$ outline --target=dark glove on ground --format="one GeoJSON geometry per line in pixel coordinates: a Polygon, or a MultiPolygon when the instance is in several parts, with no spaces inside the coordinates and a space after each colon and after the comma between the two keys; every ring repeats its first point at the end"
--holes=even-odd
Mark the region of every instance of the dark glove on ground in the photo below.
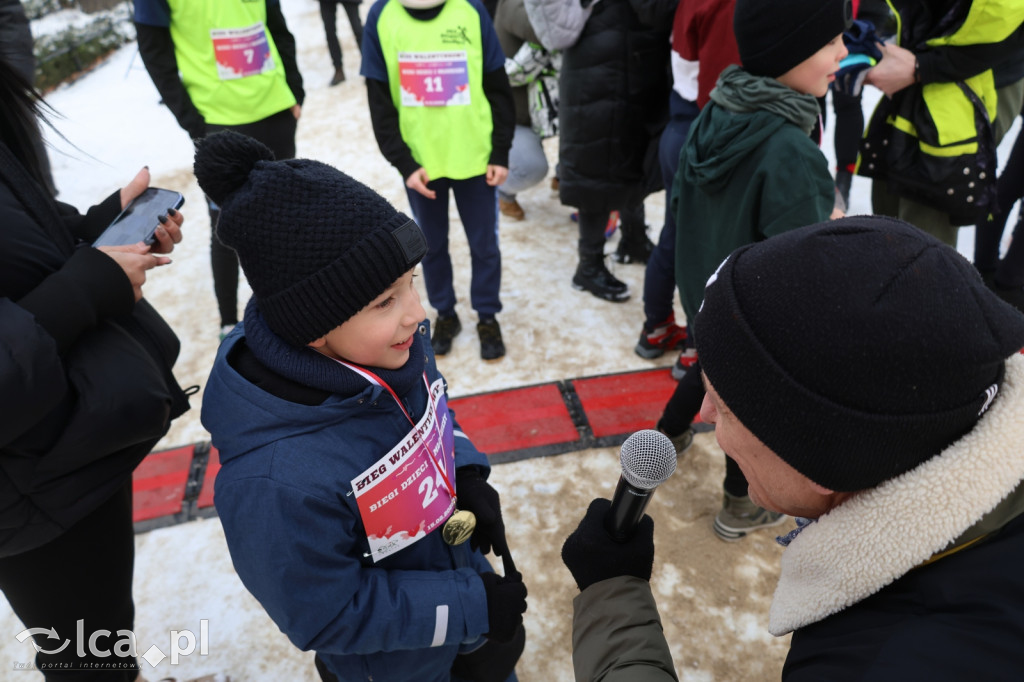
{"type": "Polygon", "coordinates": [[[605,517],[611,505],[610,500],[599,498],[592,501],[585,516],[575,531],[568,537],[563,545],[561,554],[563,562],[570,571],[581,591],[597,582],[619,576],[632,576],[650,581],[654,557],[653,520],[649,515],[644,515],[635,534],[623,543],[614,541],[604,528],[605,517]]]}
{"type": "Polygon", "coordinates": [[[476,517],[477,525],[470,539],[471,548],[478,549],[485,555],[493,549],[495,555],[502,556],[506,554],[508,549],[500,506],[499,496],[496,490],[484,480],[478,467],[470,466],[456,469],[456,490],[458,507],[472,512],[476,517]]]}
{"type": "Polygon", "coordinates": [[[489,572],[481,574],[486,595],[489,629],[485,636],[490,639],[501,642],[506,642],[512,639],[523,622],[523,614],[527,608],[526,600],[527,590],[520,573],[505,577],[489,572]]]}

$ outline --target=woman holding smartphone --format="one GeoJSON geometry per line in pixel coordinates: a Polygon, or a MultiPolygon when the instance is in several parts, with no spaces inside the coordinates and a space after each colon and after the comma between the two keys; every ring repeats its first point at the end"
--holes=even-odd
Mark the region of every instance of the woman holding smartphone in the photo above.
{"type": "Polygon", "coordinates": [[[39,100],[33,89],[0,58],[0,262],[0,587],[26,628],[54,629],[58,639],[42,636],[37,641],[36,665],[47,680],[72,679],[134,680],[139,675],[134,657],[110,658],[120,631],[133,629],[132,577],[134,554],[131,475],[134,468],[168,430],[171,420],[188,409],[188,401],[171,372],[178,350],[178,338],[141,295],[148,273],[170,261],[166,256],[181,239],[181,213],[164,216],[153,243],[94,248],[89,246],[128,203],[149,185],[149,173],[145,168],[129,184],[82,215],[72,206],[55,201],[45,188],[37,151],[39,100]],[[79,658],[76,646],[65,646],[55,653],[62,641],[76,639],[76,621],[84,621],[86,636],[106,630],[79,658]],[[110,669],[112,660],[128,667],[110,669]]]}

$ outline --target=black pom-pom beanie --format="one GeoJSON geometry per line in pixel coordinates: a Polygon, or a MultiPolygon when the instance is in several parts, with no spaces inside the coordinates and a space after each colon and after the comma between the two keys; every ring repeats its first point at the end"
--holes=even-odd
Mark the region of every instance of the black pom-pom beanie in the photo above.
{"type": "Polygon", "coordinates": [[[303,346],[321,337],[356,314],[420,261],[426,252],[425,238],[417,225],[370,188],[325,163],[303,159],[275,161],[271,150],[252,138],[228,130],[205,137],[197,143],[194,168],[200,187],[221,209],[216,234],[224,244],[235,250],[257,303],[270,329],[295,346],[303,346]]]}
{"type": "Polygon", "coordinates": [[[852,0],[737,0],[733,17],[734,32],[743,68],[754,75],[777,78],[804,61],[846,30],[852,21],[852,0]]]}
{"type": "Polygon", "coordinates": [[[777,455],[813,481],[838,492],[867,489],[907,471],[942,451],[971,429],[998,394],[1006,359],[1024,347],[1024,315],[989,291],[972,265],[953,249],[905,222],[876,216],[858,216],[800,228],[736,250],[721,265],[706,284],[704,301],[692,327],[702,370],[717,393],[742,424],[777,455]]]}

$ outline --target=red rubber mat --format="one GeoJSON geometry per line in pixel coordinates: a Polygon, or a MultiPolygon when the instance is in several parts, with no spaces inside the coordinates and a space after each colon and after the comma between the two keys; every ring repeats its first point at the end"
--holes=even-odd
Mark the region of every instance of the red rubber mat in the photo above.
{"type": "Polygon", "coordinates": [[[579,434],[570,415],[558,384],[554,383],[454,399],[450,403],[460,426],[480,451],[490,454],[579,441],[579,434]]]}
{"type": "Polygon", "coordinates": [[[180,513],[183,508],[183,503],[196,445],[190,445],[180,448],[150,453],[136,469],[133,476],[134,518],[136,522],[180,513]]]}
{"type": "Polygon", "coordinates": [[[653,428],[677,384],[672,378],[669,369],[653,370],[573,380],[572,383],[593,434],[597,438],[627,434],[643,429],[653,428]]]}

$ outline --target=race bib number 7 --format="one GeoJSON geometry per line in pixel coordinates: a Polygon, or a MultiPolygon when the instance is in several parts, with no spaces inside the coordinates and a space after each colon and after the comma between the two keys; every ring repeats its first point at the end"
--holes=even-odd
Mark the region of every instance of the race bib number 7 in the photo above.
{"type": "Polygon", "coordinates": [[[274,63],[265,29],[261,22],[249,27],[233,29],[211,29],[210,33],[214,48],[218,77],[222,80],[231,80],[259,74],[274,70],[274,63]]]}

